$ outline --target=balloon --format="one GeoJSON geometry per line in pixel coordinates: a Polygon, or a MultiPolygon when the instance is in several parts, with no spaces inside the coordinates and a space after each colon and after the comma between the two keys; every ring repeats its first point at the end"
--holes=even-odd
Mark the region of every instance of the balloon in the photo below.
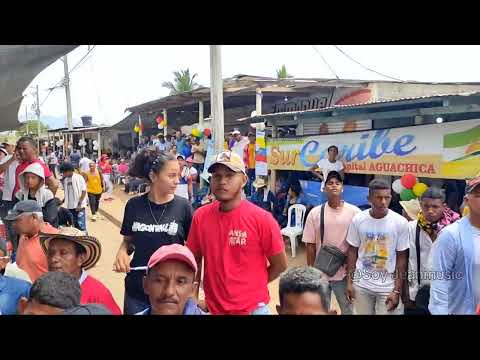
{"type": "Polygon", "coordinates": [[[133,130],[134,130],[135,133],[139,133],[140,129],[141,128],[137,125],[136,125],[133,130]]]}
{"type": "Polygon", "coordinates": [[[416,198],[416,197],[412,190],[409,189],[405,189],[400,193],[400,197],[402,201],[408,201],[416,198]]]}
{"type": "Polygon", "coordinates": [[[204,133],[205,136],[208,137],[211,135],[211,129],[207,128],[206,128],[203,133],[204,133]]]}
{"type": "Polygon", "coordinates": [[[395,193],[400,194],[405,188],[402,184],[400,179],[396,179],[392,184],[392,189],[393,189],[395,193]]]}
{"type": "Polygon", "coordinates": [[[93,143],[93,145],[98,145],[98,144],[97,140],[94,140],[93,143]]]}
{"type": "Polygon", "coordinates": [[[159,124],[158,125],[158,129],[162,130],[164,127],[161,123],[159,124]]]}
{"type": "Polygon", "coordinates": [[[93,150],[97,151],[98,149],[98,145],[94,145],[93,150]]]}
{"type": "Polygon", "coordinates": [[[198,128],[194,128],[192,131],[192,135],[195,137],[199,137],[201,134],[200,130],[198,128]]]}
{"type": "Polygon", "coordinates": [[[417,183],[413,186],[412,190],[414,194],[418,197],[420,197],[428,188],[428,186],[426,184],[422,183],[417,183]]]}
{"type": "Polygon", "coordinates": [[[162,116],[158,116],[156,119],[157,124],[161,124],[163,121],[163,117],[162,116]]]}
{"type": "Polygon", "coordinates": [[[163,126],[164,128],[167,124],[166,120],[162,120],[159,124],[163,126]]]}
{"type": "Polygon", "coordinates": [[[416,182],[416,177],[412,174],[405,174],[405,175],[401,177],[401,183],[404,187],[408,189],[412,189],[416,182]]]}

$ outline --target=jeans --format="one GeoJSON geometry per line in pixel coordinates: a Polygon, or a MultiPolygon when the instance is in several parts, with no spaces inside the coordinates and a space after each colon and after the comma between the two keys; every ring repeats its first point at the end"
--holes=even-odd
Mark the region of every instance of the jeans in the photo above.
{"type": "Polygon", "coordinates": [[[101,198],[101,194],[96,194],[88,193],[88,197],[92,215],[95,215],[98,210],[99,206],[100,198],[101,198]]]}
{"type": "Polygon", "coordinates": [[[56,171],[56,165],[54,164],[50,164],[48,165],[50,170],[55,178],[55,179],[57,178],[56,171]]]}
{"type": "Polygon", "coordinates": [[[387,311],[387,306],[385,302],[389,294],[390,293],[377,293],[367,289],[358,286],[354,284],[355,297],[354,304],[354,311],[356,315],[399,315],[403,314],[403,305],[399,298],[399,303],[396,309],[392,311],[387,311]]]}
{"type": "Polygon", "coordinates": [[[342,315],[353,315],[353,306],[348,302],[346,294],[347,283],[347,279],[345,277],[343,280],[335,281],[328,281],[322,278],[322,284],[325,297],[326,307],[330,311],[331,299],[331,294],[333,290],[333,292],[338,303],[340,307],[342,315]]]}
{"type": "Polygon", "coordinates": [[[270,309],[269,309],[268,305],[262,305],[250,313],[250,315],[271,315],[270,309]]]}
{"type": "Polygon", "coordinates": [[[247,169],[247,175],[248,179],[247,186],[247,194],[250,195],[253,193],[252,186],[254,185],[252,185],[255,180],[255,176],[256,176],[254,167],[253,169],[247,169]]]}
{"type": "Polygon", "coordinates": [[[74,227],[82,231],[86,231],[86,219],[85,210],[83,207],[79,212],[75,209],[68,209],[68,211],[72,214],[74,223],[74,227]]]}
{"type": "Polygon", "coordinates": [[[149,301],[145,302],[130,296],[126,293],[125,292],[124,301],[124,307],[123,311],[124,315],[134,315],[146,309],[150,306],[150,305],[149,301]]]}
{"type": "Polygon", "coordinates": [[[201,176],[199,175],[203,172],[204,168],[204,163],[193,163],[193,167],[197,170],[198,174],[199,178],[201,176]]]}

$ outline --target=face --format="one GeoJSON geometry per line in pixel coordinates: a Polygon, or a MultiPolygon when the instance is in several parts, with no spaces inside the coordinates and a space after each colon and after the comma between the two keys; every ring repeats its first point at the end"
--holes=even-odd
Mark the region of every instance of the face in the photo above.
{"type": "Polygon", "coordinates": [[[343,189],[343,184],[336,178],[331,178],[326,182],[324,191],[326,192],[327,196],[340,196],[341,193],[343,189]]]}
{"type": "Polygon", "coordinates": [[[241,139],[241,134],[235,134],[235,136],[234,136],[236,141],[240,141],[241,139]]]}
{"type": "Polygon", "coordinates": [[[374,211],[385,212],[388,208],[390,204],[392,196],[391,195],[391,190],[389,189],[383,189],[381,190],[375,190],[369,195],[368,199],[371,204],[374,211]]]}
{"type": "Polygon", "coordinates": [[[181,138],[182,134],[180,131],[177,131],[176,134],[176,138],[179,139],[181,138]]]}
{"type": "Polygon", "coordinates": [[[22,161],[28,161],[33,159],[36,158],[37,154],[36,149],[27,141],[18,144],[17,151],[22,161]]]}
{"type": "Polygon", "coordinates": [[[41,184],[43,180],[38,176],[32,173],[26,173],[24,174],[25,184],[28,189],[37,189],[41,184]]]}
{"type": "Polygon", "coordinates": [[[470,216],[473,216],[480,217],[480,185],[479,185],[470,193],[465,197],[465,202],[468,206],[470,210],[470,216]]]}
{"type": "Polygon", "coordinates": [[[85,259],[85,254],[80,254],[77,256],[73,242],[61,239],[54,239],[51,240],[48,248],[47,257],[49,271],[60,271],[65,272],[77,277],[81,276],[81,267],[85,259]]]}
{"type": "Polygon", "coordinates": [[[10,154],[11,154],[15,152],[15,145],[4,144],[4,147],[6,151],[10,154]]]}
{"type": "Polygon", "coordinates": [[[426,220],[431,223],[434,223],[438,221],[443,217],[443,213],[445,209],[445,203],[443,203],[441,199],[432,199],[426,198],[420,201],[421,208],[426,220]]]}
{"type": "Polygon", "coordinates": [[[177,186],[179,182],[179,176],[180,168],[177,160],[171,160],[166,163],[162,169],[159,173],[150,172],[150,179],[154,188],[161,193],[174,194],[177,186]]]}
{"type": "Polygon", "coordinates": [[[211,189],[217,200],[222,201],[226,201],[233,200],[237,197],[240,196],[242,188],[246,185],[247,181],[247,177],[242,173],[238,173],[233,171],[224,165],[219,164],[214,166],[212,170],[211,185],[211,189]]]}
{"type": "Polygon", "coordinates": [[[168,260],[157,265],[153,268],[149,270],[149,274],[144,279],[143,284],[145,293],[149,298],[152,308],[152,314],[157,315],[182,315],[187,299],[192,296],[194,288],[193,286],[195,274],[193,270],[186,264],[180,261],[174,260],[168,260]]]}
{"type": "Polygon", "coordinates": [[[277,312],[281,315],[329,315],[328,311],[324,307],[321,300],[320,295],[312,292],[305,292],[300,294],[292,293],[288,293],[283,296],[283,301],[282,305],[277,305],[277,312]]]}
{"type": "Polygon", "coordinates": [[[249,136],[249,141],[251,144],[255,144],[256,139],[255,136],[249,136]]]}
{"type": "Polygon", "coordinates": [[[24,298],[21,298],[18,305],[18,310],[21,315],[61,315],[64,311],[63,309],[39,303],[34,299],[30,301],[24,298]]]}
{"type": "Polygon", "coordinates": [[[89,166],[90,171],[93,172],[95,171],[96,167],[95,163],[90,163],[89,166]]]}
{"type": "Polygon", "coordinates": [[[177,160],[180,168],[182,168],[186,165],[186,161],[182,158],[178,158],[177,160]]]}
{"type": "Polygon", "coordinates": [[[331,148],[328,152],[328,154],[329,160],[333,160],[332,161],[336,159],[338,154],[338,150],[335,148],[331,148]]]}
{"type": "Polygon", "coordinates": [[[23,234],[30,235],[35,233],[38,232],[39,228],[38,220],[32,215],[28,215],[24,214],[26,215],[21,215],[13,222],[13,226],[15,230],[18,234],[23,234]]]}

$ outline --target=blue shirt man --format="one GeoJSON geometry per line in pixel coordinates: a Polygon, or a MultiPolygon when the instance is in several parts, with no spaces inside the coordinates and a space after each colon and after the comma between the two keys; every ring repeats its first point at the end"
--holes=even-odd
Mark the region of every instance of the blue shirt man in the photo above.
{"type": "Polygon", "coordinates": [[[0,315],[13,315],[17,314],[17,305],[21,297],[28,298],[31,284],[26,281],[6,276],[0,275],[0,315]]]}

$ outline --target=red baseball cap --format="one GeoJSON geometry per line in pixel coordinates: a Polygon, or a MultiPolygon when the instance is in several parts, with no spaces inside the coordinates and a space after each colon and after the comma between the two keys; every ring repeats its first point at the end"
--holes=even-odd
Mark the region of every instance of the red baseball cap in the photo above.
{"type": "Polygon", "coordinates": [[[197,264],[194,256],[192,252],[185,246],[178,244],[173,244],[169,245],[162,246],[153,253],[148,262],[147,271],[155,266],[159,263],[163,261],[170,260],[177,260],[181,261],[185,263],[193,269],[196,274],[197,270],[197,264]]]}

